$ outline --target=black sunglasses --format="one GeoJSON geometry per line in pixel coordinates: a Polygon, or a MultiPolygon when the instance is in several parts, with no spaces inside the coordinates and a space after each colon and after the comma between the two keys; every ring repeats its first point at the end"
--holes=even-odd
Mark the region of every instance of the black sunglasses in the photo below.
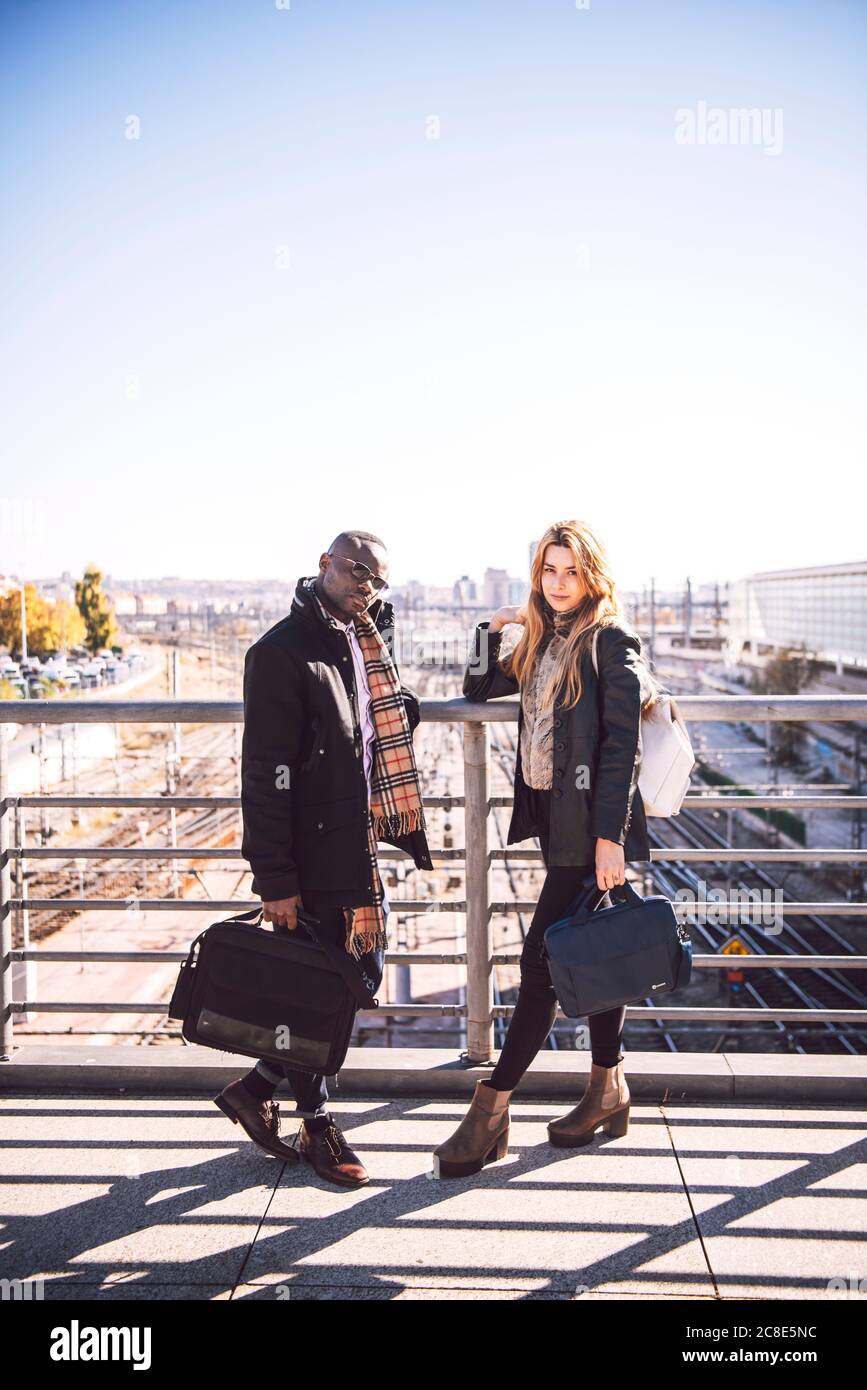
{"type": "Polygon", "coordinates": [[[372,571],[360,561],[352,562],[350,558],[329,550],[328,554],[337,559],[341,560],[350,565],[353,577],[361,581],[365,581],[369,579],[374,589],[378,592],[382,592],[388,588],[388,582],[380,577],[374,575],[372,571]]]}

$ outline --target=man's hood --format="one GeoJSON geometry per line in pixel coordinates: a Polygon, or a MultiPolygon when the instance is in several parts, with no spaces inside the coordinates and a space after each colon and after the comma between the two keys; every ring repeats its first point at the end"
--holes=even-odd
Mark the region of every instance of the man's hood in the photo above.
{"type": "MultiPolygon", "coordinates": [[[[307,621],[317,622],[325,627],[326,621],[310,588],[316,576],[302,576],[298,580],[290,611],[307,621]]],[[[366,611],[367,616],[372,620],[379,631],[393,623],[393,604],[381,598],[375,598],[366,611]]]]}

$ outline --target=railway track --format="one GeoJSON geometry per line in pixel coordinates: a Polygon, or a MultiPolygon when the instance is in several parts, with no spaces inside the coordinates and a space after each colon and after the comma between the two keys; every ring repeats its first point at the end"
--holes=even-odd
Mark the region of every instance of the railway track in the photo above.
{"type": "MultiPolygon", "coordinates": [[[[751,970],[745,979],[744,994],[749,1003],[758,1008],[867,1008],[867,999],[858,983],[858,972],[835,969],[798,970],[794,977],[775,965],[766,970],[751,970]]],[[[702,954],[716,954],[733,934],[738,934],[752,954],[857,954],[857,948],[837,928],[817,914],[798,918],[798,927],[786,923],[783,905],[783,927],[770,948],[760,928],[742,923],[690,923],[702,954]]],[[[816,1024],[799,1025],[797,1033],[783,1022],[770,1019],[765,1027],[795,1052],[864,1054],[867,1050],[865,1032],[816,1019],[816,1024]],[[809,1049],[800,1039],[809,1039],[809,1049]]],[[[670,838],[664,841],[650,819],[647,825],[652,848],[677,848],[678,837],[689,848],[730,848],[725,838],[690,807],[665,825],[670,838]]],[[[690,865],[675,862],[665,865],[650,863],[647,871],[655,890],[673,899],[680,889],[700,900],[703,881],[690,865]]],[[[786,890],[773,875],[746,859],[739,869],[736,886],[740,893],[771,891],[785,901],[786,890]]],[[[678,1051],[679,1031],[669,1021],[659,1020],[642,1026],[642,1047],[650,1051],[649,1042],[654,1037],[659,1050],[678,1051]]],[[[493,725],[492,741],[494,753],[509,776],[514,777],[515,752],[513,731],[493,725]]],[[[719,1023],[701,1025],[707,1032],[718,1032],[713,1050],[718,1050],[740,1027],[735,1020],[719,1031],[719,1023]]],[[[709,860],[708,870],[724,880],[732,873],[729,863],[709,860]]],[[[642,1002],[651,1008],[654,1001],[648,998],[642,1002]]],[[[634,1030],[637,1024],[629,1021],[627,1029],[634,1030]]]]}
{"type": "MultiPolygon", "coordinates": [[[[745,858],[731,884],[747,901],[750,894],[772,893],[775,905],[779,901],[782,930],[772,936],[770,945],[763,927],[750,922],[692,924],[692,930],[700,935],[703,951],[716,954],[733,934],[737,934],[753,954],[856,955],[858,950],[839,928],[817,914],[797,917],[797,925],[785,920],[785,899],[790,896],[782,883],[764,868],[745,858]]],[[[744,993],[756,1007],[781,1008],[865,1008],[867,1000],[858,982],[859,972],[836,969],[797,970],[796,977],[775,966],[764,970],[751,970],[744,983],[744,993]]],[[[664,842],[650,820],[649,829],[652,847],[676,848],[678,839],[688,848],[730,848],[727,840],[699,813],[686,808],[666,826],[668,838],[664,842]]],[[[810,1052],[844,1051],[861,1056],[867,1049],[867,1040],[862,1032],[843,1029],[838,1025],[817,1020],[816,1025],[801,1025],[812,1034],[810,1052]]],[[[679,888],[699,898],[703,881],[690,864],[667,864],[662,891],[673,897],[679,888]]],[[[708,860],[708,872],[725,882],[731,875],[730,863],[708,860]]],[[[769,1022],[768,1026],[786,1035],[786,1024],[769,1022]]],[[[796,1038],[791,1039],[795,1051],[807,1051],[796,1038]]],[[[651,864],[653,879],[662,878],[651,864]]]]}

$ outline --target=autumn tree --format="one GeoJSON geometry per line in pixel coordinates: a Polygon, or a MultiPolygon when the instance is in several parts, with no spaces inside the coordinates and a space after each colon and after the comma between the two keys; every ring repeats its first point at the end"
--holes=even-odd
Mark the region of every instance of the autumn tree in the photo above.
{"type": "Polygon", "coordinates": [[[56,639],[51,650],[68,652],[72,647],[83,645],[86,633],[85,623],[77,607],[64,599],[58,599],[54,605],[53,620],[53,630],[56,639]]]}
{"type": "Polygon", "coordinates": [[[88,566],[81,580],[76,582],[75,589],[76,604],[85,626],[84,644],[92,654],[104,647],[110,646],[117,636],[117,627],[113,610],[102,588],[103,574],[93,566],[88,566]]]}
{"type": "MultiPolygon", "coordinates": [[[[85,625],[77,609],[61,598],[52,603],[39,593],[35,585],[25,584],[25,597],[28,656],[44,657],[82,642],[85,632],[85,625]]],[[[22,653],[21,628],[21,591],[15,587],[0,596],[0,645],[7,647],[15,660],[20,660],[22,653]]]]}

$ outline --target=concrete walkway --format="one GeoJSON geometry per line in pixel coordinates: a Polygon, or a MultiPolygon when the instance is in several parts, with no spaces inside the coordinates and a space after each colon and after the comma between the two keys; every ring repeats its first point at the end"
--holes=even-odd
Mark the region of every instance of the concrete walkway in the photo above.
{"type": "MultiPolygon", "coordinates": [[[[44,1299],[330,1299],[858,1299],[858,1281],[867,1275],[867,1104],[634,1098],[628,1135],[573,1151],[554,1150],[548,1143],[544,1122],[571,1107],[578,1095],[515,1099],[508,1157],[470,1178],[435,1179],[430,1154],[460,1122],[477,1071],[462,1071],[459,1093],[367,1097],[338,1090],[331,1109],[371,1173],[368,1187],[346,1192],[322,1180],[306,1165],[285,1164],[262,1153],[214,1106],[210,1096],[243,1068],[223,1061],[213,1089],[200,1094],[105,1092],[45,1084],[39,1090],[6,1088],[0,1100],[0,1161],[2,1168],[0,1279],[44,1279],[44,1299]]],[[[284,1137],[297,1128],[281,1089],[284,1137]]]]}

